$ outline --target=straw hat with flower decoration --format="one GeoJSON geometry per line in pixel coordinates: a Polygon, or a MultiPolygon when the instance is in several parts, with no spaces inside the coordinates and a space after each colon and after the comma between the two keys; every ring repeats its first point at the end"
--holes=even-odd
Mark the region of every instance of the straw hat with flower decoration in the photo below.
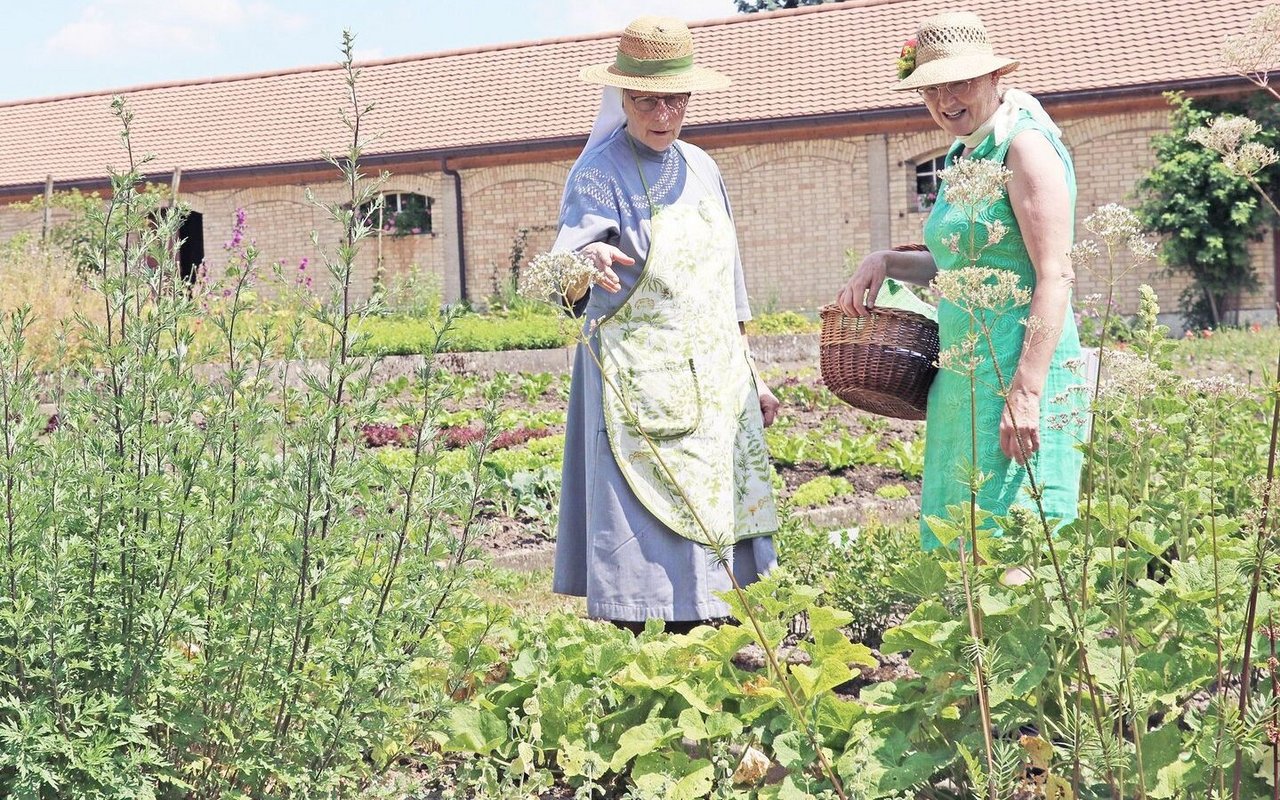
{"type": "Polygon", "coordinates": [[[693,37],[687,26],[679,19],[645,16],[633,20],[623,32],[619,41],[615,60],[611,63],[583,68],[580,78],[588,83],[663,94],[673,94],[725,88],[730,82],[728,77],[713,69],[695,66],[693,62],[693,37]]]}
{"type": "Polygon", "coordinates": [[[899,82],[893,89],[901,91],[966,80],[993,73],[1003,75],[1016,69],[1019,63],[1016,59],[995,55],[982,22],[978,16],[970,12],[954,11],[942,13],[924,20],[919,26],[914,40],[908,41],[899,59],[899,82]]]}

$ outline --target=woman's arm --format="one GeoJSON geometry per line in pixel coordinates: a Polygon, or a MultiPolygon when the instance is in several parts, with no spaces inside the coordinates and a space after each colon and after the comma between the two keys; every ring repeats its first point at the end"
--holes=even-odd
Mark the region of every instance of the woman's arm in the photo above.
{"type": "Polygon", "coordinates": [[[1009,199],[1036,275],[1023,347],[1016,370],[1009,383],[1007,400],[1000,424],[1000,441],[1002,452],[1021,465],[1040,448],[1039,433],[1041,397],[1053,355],[1060,339],[1074,281],[1074,274],[1069,256],[1073,232],[1073,213],[1063,161],[1051,143],[1039,132],[1027,131],[1015,136],[1005,161],[1012,173],[1008,186],[1009,199]]]}
{"type": "MultiPolygon", "coordinates": [[[[587,258],[600,274],[595,284],[605,291],[616,293],[621,286],[613,265],[631,266],[636,259],[620,248],[623,214],[620,204],[624,193],[604,161],[597,167],[597,159],[585,164],[593,169],[576,169],[569,177],[559,217],[560,226],[552,250],[575,250],[587,258]]],[[[589,287],[583,284],[568,291],[566,299],[576,315],[582,313],[589,287]]]]}
{"type": "Polygon", "coordinates": [[[910,251],[880,250],[867,255],[837,297],[837,303],[844,313],[853,316],[862,316],[869,313],[874,307],[874,301],[885,278],[889,277],[904,282],[924,286],[931,282],[937,272],[936,262],[927,251],[910,251]]]}

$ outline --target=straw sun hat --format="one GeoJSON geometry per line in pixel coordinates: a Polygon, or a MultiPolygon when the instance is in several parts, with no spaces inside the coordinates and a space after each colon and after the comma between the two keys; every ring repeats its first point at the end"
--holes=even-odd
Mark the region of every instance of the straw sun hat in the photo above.
{"type": "Polygon", "coordinates": [[[970,12],[947,12],[925,19],[916,30],[915,69],[893,88],[900,91],[966,80],[992,73],[1007,74],[1018,67],[1018,60],[995,55],[979,16],[970,12]]]}
{"type": "Polygon", "coordinates": [[[583,68],[580,78],[589,83],[634,90],[673,94],[725,88],[730,82],[727,76],[713,69],[693,65],[693,38],[687,26],[679,19],[645,16],[633,20],[620,36],[615,62],[583,68]]]}

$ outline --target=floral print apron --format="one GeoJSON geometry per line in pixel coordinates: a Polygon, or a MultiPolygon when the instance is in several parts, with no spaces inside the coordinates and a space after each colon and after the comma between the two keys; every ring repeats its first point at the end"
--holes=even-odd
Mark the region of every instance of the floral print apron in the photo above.
{"type": "Polygon", "coordinates": [[[706,197],[700,203],[665,206],[652,215],[649,256],[631,294],[612,315],[598,322],[596,332],[603,376],[603,408],[608,439],[617,465],[638,499],[668,528],[687,539],[716,548],[776,531],[778,522],[756,385],[738,327],[732,280],[736,243],[732,222],[718,200],[706,197]]]}

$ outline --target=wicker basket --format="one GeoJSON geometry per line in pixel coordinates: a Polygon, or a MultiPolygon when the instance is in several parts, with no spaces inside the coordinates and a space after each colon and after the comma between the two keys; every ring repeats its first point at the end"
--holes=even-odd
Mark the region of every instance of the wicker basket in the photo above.
{"type": "Polygon", "coordinates": [[[855,407],[878,415],[913,420],[924,420],[929,387],[936,373],[939,348],[938,326],[934,321],[914,312],[880,306],[864,317],[848,317],[834,304],[821,309],[820,366],[824,383],[837,397],[855,407]]]}

